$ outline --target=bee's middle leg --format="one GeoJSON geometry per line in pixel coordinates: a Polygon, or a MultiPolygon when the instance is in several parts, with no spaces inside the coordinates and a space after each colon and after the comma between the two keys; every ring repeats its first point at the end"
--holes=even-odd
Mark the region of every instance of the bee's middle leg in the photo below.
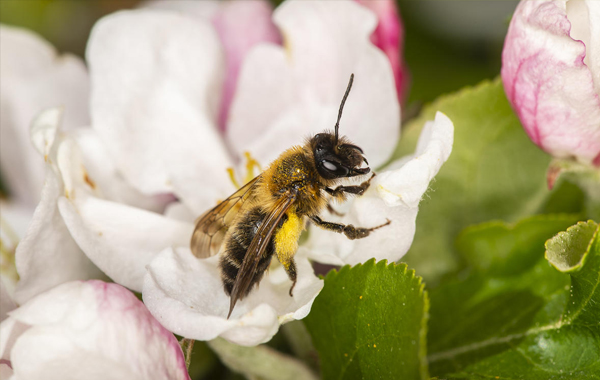
{"type": "Polygon", "coordinates": [[[339,233],[343,233],[345,236],[351,240],[363,238],[368,236],[372,231],[388,225],[392,222],[389,219],[384,223],[378,226],[368,228],[356,227],[350,224],[348,225],[323,221],[320,217],[314,216],[310,217],[312,221],[320,227],[324,229],[339,233]]]}

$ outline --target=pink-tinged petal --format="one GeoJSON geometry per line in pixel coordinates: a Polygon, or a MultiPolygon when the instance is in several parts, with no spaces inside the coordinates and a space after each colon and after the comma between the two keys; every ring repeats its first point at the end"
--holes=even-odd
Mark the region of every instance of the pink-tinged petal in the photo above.
{"type": "Polygon", "coordinates": [[[261,43],[281,43],[281,35],[271,19],[273,10],[270,2],[265,0],[243,1],[183,1],[160,0],[143,3],[142,7],[175,11],[202,21],[208,21],[212,23],[218,35],[223,47],[225,55],[225,72],[223,87],[223,93],[218,116],[218,124],[221,131],[226,129],[230,105],[235,94],[240,67],[247,53],[255,46],[261,43]]]}
{"type": "Polygon", "coordinates": [[[503,64],[501,73],[506,94],[532,141],[555,157],[574,157],[585,163],[591,163],[600,153],[600,93],[598,89],[597,59],[598,37],[587,34],[596,29],[600,19],[600,13],[596,5],[589,6],[592,2],[574,3],[568,6],[565,1],[522,1],[518,6],[512,19],[505,42],[502,59],[503,64]]]}
{"type": "Polygon", "coordinates": [[[210,24],[169,12],[150,10],[121,11],[101,19],[92,31],[86,55],[89,63],[92,82],[91,110],[93,126],[126,179],[145,194],[173,193],[196,212],[202,212],[198,193],[209,193],[216,199],[230,191],[226,169],[232,164],[216,125],[223,71],[223,60],[218,38],[210,24]]]}
{"type": "Polygon", "coordinates": [[[396,87],[400,103],[404,102],[405,97],[408,87],[407,68],[403,60],[404,32],[402,23],[399,12],[397,8],[395,0],[355,0],[360,4],[368,8],[376,14],[378,21],[377,27],[371,35],[371,41],[386,54],[393,70],[396,87]]]}
{"type": "Polygon", "coordinates": [[[238,154],[248,149],[264,166],[291,145],[302,143],[306,136],[334,128],[339,107],[351,73],[355,74],[354,86],[345,106],[339,133],[347,136],[363,149],[371,164],[376,167],[388,159],[398,140],[400,113],[391,67],[384,53],[370,42],[369,37],[375,28],[377,21],[373,13],[356,3],[337,1],[311,2],[293,1],[284,3],[274,12],[274,19],[284,37],[284,47],[270,46],[259,46],[249,53],[242,68],[237,93],[232,105],[227,133],[232,146],[238,154]]]}
{"type": "Polygon", "coordinates": [[[259,43],[269,43],[281,44],[281,37],[278,30],[271,19],[273,9],[268,1],[233,1],[231,2],[222,2],[223,6],[215,15],[213,19],[213,24],[220,38],[225,52],[226,70],[223,93],[223,97],[219,113],[219,125],[221,129],[225,130],[230,107],[236,90],[239,72],[243,61],[249,51],[259,43]]]}
{"type": "Polygon", "coordinates": [[[188,246],[194,225],[165,217],[159,214],[100,198],[101,194],[83,163],[79,149],[74,141],[68,140],[61,144],[58,151],[58,166],[65,184],[64,195],[58,202],[61,215],[73,238],[89,258],[113,280],[136,291],[141,291],[147,264],[162,250],[173,245],[188,246]]]}
{"type": "Polygon", "coordinates": [[[419,203],[430,183],[452,151],[454,129],[453,124],[447,116],[438,111],[434,121],[427,122],[423,129],[414,155],[392,163],[374,178],[369,189],[364,195],[353,200],[345,216],[341,217],[329,216],[328,220],[364,227],[372,227],[383,224],[388,218],[392,223],[373,232],[366,238],[352,241],[341,235],[311,227],[309,240],[305,246],[313,260],[333,264],[355,264],[364,262],[374,257],[378,260],[386,259],[392,261],[397,261],[408,251],[414,236],[419,203]]]}
{"type": "Polygon", "coordinates": [[[59,56],[52,46],[30,31],[2,25],[0,29],[0,93],[1,102],[0,121],[0,161],[3,178],[15,199],[32,207],[39,201],[45,172],[43,159],[36,153],[29,140],[29,127],[34,117],[44,109],[51,106],[61,106],[65,108],[64,120],[66,128],[73,128],[89,124],[88,100],[89,82],[85,66],[79,58],[68,54],[59,56]]]}
{"type": "Polygon", "coordinates": [[[2,379],[11,380],[15,380],[11,377],[13,374],[12,368],[10,366],[10,362],[0,360],[0,378],[2,379]]]}
{"type": "Polygon", "coordinates": [[[296,256],[298,278],[293,297],[289,296],[290,281],[281,267],[271,271],[261,282],[259,287],[253,289],[249,296],[236,304],[230,319],[226,319],[229,308],[229,298],[224,291],[218,266],[219,256],[201,260],[194,257],[188,248],[166,249],[148,267],[149,272],[145,279],[143,294],[144,302],[155,317],[169,330],[184,337],[200,340],[210,340],[220,336],[236,344],[251,346],[266,342],[276,333],[280,324],[292,320],[304,318],[309,312],[315,298],[323,286],[323,282],[315,276],[307,258],[296,256]]]}
{"type": "Polygon", "coordinates": [[[10,320],[30,327],[17,338],[10,352],[10,360],[15,376],[24,380],[44,378],[49,379],[189,379],[181,349],[175,337],[156,321],[141,302],[131,292],[116,284],[90,281],[67,283],[38,296],[11,313],[10,320]]]}

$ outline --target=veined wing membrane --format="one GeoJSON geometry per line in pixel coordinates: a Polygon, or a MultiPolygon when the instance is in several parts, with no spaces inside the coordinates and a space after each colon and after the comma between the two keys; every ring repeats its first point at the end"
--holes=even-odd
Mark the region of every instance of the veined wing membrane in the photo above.
{"type": "Polygon", "coordinates": [[[225,200],[198,218],[196,224],[191,241],[191,249],[194,255],[199,258],[206,258],[217,254],[223,242],[225,236],[229,228],[242,206],[252,195],[252,191],[259,182],[260,175],[250,181],[225,200]]]}

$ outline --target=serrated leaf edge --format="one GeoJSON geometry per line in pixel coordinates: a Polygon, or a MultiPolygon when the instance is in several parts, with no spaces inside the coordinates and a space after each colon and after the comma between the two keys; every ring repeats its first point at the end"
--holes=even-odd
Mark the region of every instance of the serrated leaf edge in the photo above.
{"type": "Polygon", "coordinates": [[[598,224],[592,220],[586,221],[580,221],[573,225],[567,228],[566,231],[562,231],[546,241],[544,245],[545,249],[544,257],[555,269],[562,273],[572,273],[580,270],[584,265],[590,251],[592,245],[599,232],[600,228],[600,224],[598,224]],[[549,243],[556,238],[561,237],[568,234],[573,230],[583,225],[591,224],[590,223],[596,224],[596,228],[586,248],[586,249],[578,263],[574,266],[566,270],[563,270],[557,267],[548,257],[549,243]]]}
{"type": "MultiPolygon", "coordinates": [[[[340,268],[339,271],[335,269],[330,270],[325,277],[325,280],[333,280],[340,275],[353,270],[359,270],[363,268],[374,267],[380,266],[390,268],[394,271],[400,269],[402,274],[408,275],[410,281],[416,280],[416,284],[418,287],[418,296],[423,298],[423,316],[419,333],[419,338],[420,344],[419,351],[421,380],[428,380],[429,376],[427,350],[427,341],[430,301],[422,277],[417,276],[414,269],[408,269],[408,264],[393,262],[388,264],[388,259],[377,261],[375,257],[363,263],[359,263],[353,266],[348,264],[340,268]]],[[[345,371],[346,367],[341,370],[340,379],[345,371]]],[[[353,356],[357,352],[359,348],[358,348],[349,356],[353,356]]]]}
{"type": "Polygon", "coordinates": [[[358,270],[361,268],[371,266],[375,267],[379,266],[384,267],[393,267],[390,269],[396,270],[399,268],[403,268],[401,273],[407,274],[411,277],[410,280],[416,279],[419,287],[419,295],[423,294],[425,286],[422,277],[416,275],[415,269],[408,269],[408,264],[404,263],[400,263],[394,262],[388,263],[387,259],[376,261],[376,258],[372,258],[367,261],[363,263],[359,263],[352,266],[349,264],[345,265],[338,270],[334,269],[330,270],[326,275],[324,279],[332,280],[338,276],[352,270],[358,270]]]}

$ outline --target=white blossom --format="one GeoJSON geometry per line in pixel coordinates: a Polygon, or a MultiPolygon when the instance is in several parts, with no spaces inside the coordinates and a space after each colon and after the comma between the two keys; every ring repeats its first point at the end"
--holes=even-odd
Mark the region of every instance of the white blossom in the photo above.
{"type": "Polygon", "coordinates": [[[81,379],[161,379],[189,379],[182,351],[174,335],[161,326],[134,295],[120,285],[93,280],[86,282],[69,282],[36,296],[18,308],[9,313],[9,317],[0,324],[0,373],[3,379],[20,380],[54,379],[58,380],[81,379]]]}

